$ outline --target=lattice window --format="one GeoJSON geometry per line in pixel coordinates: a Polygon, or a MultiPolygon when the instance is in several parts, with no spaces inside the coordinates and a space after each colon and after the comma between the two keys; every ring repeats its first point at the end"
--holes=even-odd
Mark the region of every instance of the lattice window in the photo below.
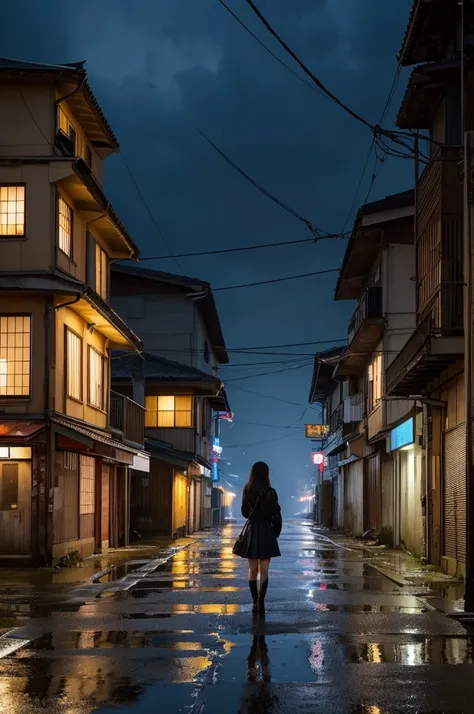
{"type": "Polygon", "coordinates": [[[67,395],[82,402],[82,352],[83,346],[82,339],[66,327],[66,373],[67,395]]]}
{"type": "Polygon", "coordinates": [[[13,237],[24,236],[25,232],[25,186],[0,186],[0,237],[13,237]]]}
{"type": "Polygon", "coordinates": [[[155,397],[151,396],[146,397],[146,413],[145,425],[149,427],[170,428],[188,428],[192,427],[192,396],[186,395],[180,395],[178,396],[159,396],[155,397]]]}
{"type": "Polygon", "coordinates": [[[31,320],[29,316],[0,316],[0,397],[11,396],[30,396],[30,370],[31,356],[30,352],[31,332],[31,320]]]}
{"type": "Polygon", "coordinates": [[[104,411],[106,407],[105,380],[105,357],[93,348],[89,346],[89,404],[94,407],[104,411]]]}
{"type": "Polygon", "coordinates": [[[65,253],[68,257],[72,257],[72,236],[73,216],[73,212],[71,208],[60,195],[58,198],[58,244],[61,251],[65,253]]]}
{"type": "Polygon", "coordinates": [[[80,510],[80,515],[95,514],[95,458],[82,455],[80,457],[80,502],[79,506],[80,510]]]}

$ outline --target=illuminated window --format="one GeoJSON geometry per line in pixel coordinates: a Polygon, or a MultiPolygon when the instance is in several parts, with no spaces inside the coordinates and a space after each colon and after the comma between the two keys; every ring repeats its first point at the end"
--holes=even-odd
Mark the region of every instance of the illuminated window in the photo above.
{"type": "Polygon", "coordinates": [[[71,208],[60,195],[58,198],[58,244],[61,251],[65,253],[68,257],[72,257],[72,235],[73,213],[71,208]]]}
{"type": "Polygon", "coordinates": [[[11,237],[24,236],[25,232],[25,186],[0,186],[0,237],[11,237]]]}
{"type": "Polygon", "coordinates": [[[146,397],[146,415],[145,425],[149,427],[180,428],[190,428],[192,425],[192,397],[187,395],[185,396],[170,396],[146,397]]]}
{"type": "Polygon", "coordinates": [[[106,406],[105,391],[105,357],[93,348],[89,346],[89,404],[98,409],[105,411],[106,406]]]}
{"type": "Polygon", "coordinates": [[[59,114],[58,119],[59,129],[69,136],[73,144],[73,154],[77,153],[76,152],[76,132],[63,110],[59,106],[59,114]]]}
{"type": "Polygon", "coordinates": [[[30,392],[30,316],[0,316],[0,397],[7,397],[28,396],[30,392]]]}
{"type": "Polygon", "coordinates": [[[77,400],[82,401],[82,339],[66,327],[66,374],[67,396],[77,400]]]}
{"type": "Polygon", "coordinates": [[[31,447],[8,446],[4,447],[0,447],[0,459],[21,460],[27,459],[31,459],[32,456],[31,447]]]}
{"type": "Polygon", "coordinates": [[[382,397],[382,355],[380,354],[368,365],[368,408],[369,412],[374,409],[377,404],[382,397]]]}
{"type": "Polygon", "coordinates": [[[81,516],[95,513],[95,458],[82,455],[80,457],[80,514],[81,516]]]}
{"type": "Polygon", "coordinates": [[[105,300],[107,300],[108,276],[108,257],[104,250],[96,242],[96,271],[95,275],[96,283],[96,292],[105,300]]]}

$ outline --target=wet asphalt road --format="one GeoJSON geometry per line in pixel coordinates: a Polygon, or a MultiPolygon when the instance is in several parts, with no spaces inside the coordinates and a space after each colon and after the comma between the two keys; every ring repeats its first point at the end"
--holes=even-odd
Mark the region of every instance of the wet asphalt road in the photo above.
{"type": "Polygon", "coordinates": [[[474,640],[462,625],[436,611],[410,591],[403,590],[379,574],[361,552],[334,546],[303,523],[286,524],[280,543],[283,556],[272,563],[266,619],[252,619],[244,561],[232,557],[232,545],[240,527],[228,525],[221,534],[199,535],[197,541],[158,569],[124,584],[132,586],[125,592],[104,592],[81,607],[47,608],[16,633],[31,641],[25,648],[0,659],[0,713],[23,714],[48,710],[52,714],[80,714],[97,711],[103,714],[131,714],[188,712],[192,714],[257,713],[412,714],[473,711],[474,640]]]}

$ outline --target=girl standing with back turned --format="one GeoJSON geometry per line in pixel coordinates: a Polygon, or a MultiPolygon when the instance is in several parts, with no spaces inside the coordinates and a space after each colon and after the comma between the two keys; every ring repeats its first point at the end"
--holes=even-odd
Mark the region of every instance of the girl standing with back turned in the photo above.
{"type": "Polygon", "coordinates": [[[256,462],[252,467],[248,481],[244,487],[241,512],[244,517],[249,519],[250,535],[246,552],[241,555],[247,558],[249,566],[248,579],[253,602],[253,613],[265,614],[264,604],[268,585],[270,559],[281,555],[277,539],[281,532],[282,526],[281,511],[276,491],[271,486],[269,476],[269,466],[263,462],[256,462]],[[257,586],[257,576],[260,572],[260,590],[257,586]]]}

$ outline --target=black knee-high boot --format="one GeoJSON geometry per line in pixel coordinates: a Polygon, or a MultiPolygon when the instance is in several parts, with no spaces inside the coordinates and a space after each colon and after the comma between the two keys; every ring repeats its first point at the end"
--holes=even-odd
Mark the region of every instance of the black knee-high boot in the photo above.
{"type": "Polygon", "coordinates": [[[265,598],[268,586],[268,579],[260,583],[260,589],[258,601],[258,610],[259,614],[265,614],[265,598]]]}
{"type": "Polygon", "coordinates": [[[249,586],[252,597],[253,605],[253,612],[256,613],[258,608],[258,601],[259,595],[258,591],[257,582],[256,580],[249,580],[249,586]]]}

